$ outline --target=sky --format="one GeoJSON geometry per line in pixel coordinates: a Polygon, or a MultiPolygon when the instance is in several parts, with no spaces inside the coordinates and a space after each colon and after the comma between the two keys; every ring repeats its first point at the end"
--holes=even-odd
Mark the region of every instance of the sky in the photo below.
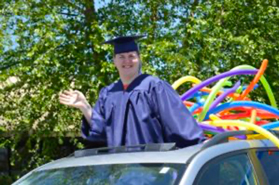
{"type": "Polygon", "coordinates": [[[111,1],[112,0],[96,0],[94,1],[96,10],[97,10],[103,6],[111,1]]]}

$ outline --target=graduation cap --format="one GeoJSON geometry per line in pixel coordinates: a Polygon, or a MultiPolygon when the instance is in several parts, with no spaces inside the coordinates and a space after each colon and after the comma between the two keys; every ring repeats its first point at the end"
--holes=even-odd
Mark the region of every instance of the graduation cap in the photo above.
{"type": "Polygon", "coordinates": [[[114,45],[114,54],[124,53],[125,52],[135,51],[139,51],[139,49],[137,43],[134,41],[140,38],[145,37],[141,35],[139,36],[121,36],[105,42],[102,44],[110,44],[114,45]]]}

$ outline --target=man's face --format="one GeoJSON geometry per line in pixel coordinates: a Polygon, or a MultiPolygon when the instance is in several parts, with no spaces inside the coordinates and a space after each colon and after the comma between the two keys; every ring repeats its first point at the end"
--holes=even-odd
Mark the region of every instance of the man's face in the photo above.
{"type": "Polygon", "coordinates": [[[120,53],[115,55],[114,58],[114,63],[119,72],[120,76],[126,78],[133,78],[138,75],[139,71],[140,60],[139,56],[136,51],[130,51],[132,52],[120,53]]]}

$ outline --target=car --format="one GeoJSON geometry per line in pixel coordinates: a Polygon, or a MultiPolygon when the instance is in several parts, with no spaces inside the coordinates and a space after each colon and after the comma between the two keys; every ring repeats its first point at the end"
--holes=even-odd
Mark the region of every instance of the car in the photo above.
{"type": "Polygon", "coordinates": [[[241,130],[243,131],[231,131],[217,134],[212,138],[202,143],[184,148],[176,148],[174,143],[149,144],[133,146],[79,150],[70,156],[49,163],[35,169],[24,176],[14,183],[14,185],[61,184],[75,184],[95,185],[99,184],[132,185],[143,185],[147,184],[166,185],[178,184],[181,185],[279,185],[278,173],[279,159],[279,151],[275,144],[268,139],[232,139],[238,137],[245,137],[254,133],[254,131],[241,130]]]}

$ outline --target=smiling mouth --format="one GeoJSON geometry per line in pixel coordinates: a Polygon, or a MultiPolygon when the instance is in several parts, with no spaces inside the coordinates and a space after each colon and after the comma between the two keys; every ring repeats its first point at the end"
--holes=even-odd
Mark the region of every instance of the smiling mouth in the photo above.
{"type": "Polygon", "coordinates": [[[122,66],[122,68],[127,69],[134,67],[130,65],[128,66],[122,66]]]}

